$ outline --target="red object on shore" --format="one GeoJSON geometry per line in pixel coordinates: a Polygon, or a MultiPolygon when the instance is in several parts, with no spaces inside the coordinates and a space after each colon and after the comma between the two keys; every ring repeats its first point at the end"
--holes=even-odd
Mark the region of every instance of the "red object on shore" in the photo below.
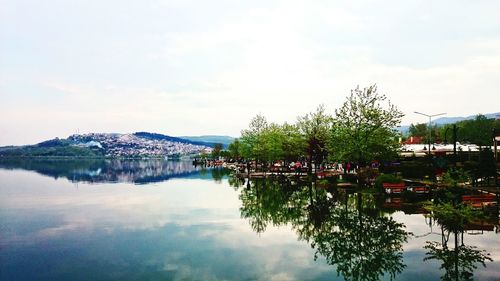
{"type": "Polygon", "coordinates": [[[493,206],[497,204],[496,200],[495,195],[491,194],[486,194],[482,195],[463,195],[462,198],[462,202],[463,202],[472,206],[473,207],[493,206]]]}
{"type": "Polygon", "coordinates": [[[383,187],[386,193],[390,194],[393,193],[401,193],[406,190],[405,183],[383,183],[383,187]]]}

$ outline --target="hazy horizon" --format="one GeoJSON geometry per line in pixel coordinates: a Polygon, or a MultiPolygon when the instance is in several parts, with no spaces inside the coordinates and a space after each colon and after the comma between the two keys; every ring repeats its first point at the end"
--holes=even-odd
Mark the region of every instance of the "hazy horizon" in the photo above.
{"type": "Polygon", "coordinates": [[[402,125],[426,122],[426,118],[412,112],[417,111],[432,114],[446,112],[446,117],[466,116],[499,112],[500,96],[500,1],[364,1],[360,4],[349,1],[255,1],[244,3],[229,1],[173,1],[151,0],[125,4],[121,1],[64,1],[0,0],[0,135],[0,146],[30,144],[57,137],[66,137],[74,133],[105,132],[127,133],[146,131],[176,136],[197,135],[225,135],[237,137],[253,116],[259,113],[274,122],[294,122],[296,117],[312,111],[320,104],[325,104],[328,111],[333,113],[356,86],[367,87],[376,83],[380,91],[406,114],[402,125]]]}

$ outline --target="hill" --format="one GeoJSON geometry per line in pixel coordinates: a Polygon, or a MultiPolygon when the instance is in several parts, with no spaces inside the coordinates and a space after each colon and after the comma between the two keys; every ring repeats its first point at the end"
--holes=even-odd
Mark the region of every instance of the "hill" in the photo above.
{"type": "MultiPolygon", "coordinates": [[[[475,119],[478,114],[474,115],[472,115],[465,117],[443,117],[432,120],[432,124],[434,124],[438,126],[442,126],[447,124],[451,124],[466,120],[470,120],[475,119]]],[[[407,134],[409,131],[409,125],[406,125],[396,128],[396,130],[402,133],[403,134],[407,134]]],[[[500,112],[495,113],[483,114],[485,116],[489,119],[493,119],[500,118],[500,112]]]]}
{"type": "MultiPolygon", "coordinates": [[[[442,125],[451,124],[462,121],[475,119],[478,114],[474,115],[473,115],[465,117],[442,117],[432,121],[433,124],[442,125]]],[[[489,119],[493,119],[498,118],[500,117],[500,112],[495,113],[483,114],[485,116],[489,119]]]]}
{"type": "Polygon", "coordinates": [[[194,154],[210,149],[214,144],[196,141],[187,140],[160,134],[141,132],[130,134],[117,134],[95,133],[79,135],[73,135],[65,139],[56,138],[33,145],[0,147],[0,156],[5,157],[101,157],[175,157],[194,154]]]}
{"type": "Polygon", "coordinates": [[[211,135],[203,135],[201,136],[182,136],[178,138],[180,138],[198,142],[215,143],[220,143],[224,145],[224,147],[227,147],[230,143],[234,141],[235,138],[229,136],[211,135]]]}

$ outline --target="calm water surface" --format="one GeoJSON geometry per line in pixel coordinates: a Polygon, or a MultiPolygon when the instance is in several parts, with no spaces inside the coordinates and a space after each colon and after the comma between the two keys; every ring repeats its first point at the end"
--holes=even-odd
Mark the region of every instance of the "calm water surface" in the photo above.
{"type": "Polygon", "coordinates": [[[482,221],[456,237],[425,217],[420,209],[402,206],[397,200],[390,200],[369,194],[362,194],[291,181],[275,182],[246,182],[232,178],[224,170],[193,167],[190,162],[160,161],[61,161],[5,161],[0,163],[0,280],[345,280],[440,280],[456,280],[456,271],[462,280],[500,280],[500,239],[498,217],[482,221]]]}

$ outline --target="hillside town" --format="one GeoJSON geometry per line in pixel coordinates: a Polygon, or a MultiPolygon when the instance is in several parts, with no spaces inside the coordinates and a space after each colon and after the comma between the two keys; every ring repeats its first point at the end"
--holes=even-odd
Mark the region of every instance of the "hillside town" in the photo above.
{"type": "Polygon", "coordinates": [[[87,134],[73,135],[67,139],[76,143],[77,146],[93,148],[103,150],[106,157],[159,157],[178,156],[211,152],[211,148],[203,145],[197,145],[186,142],[176,142],[159,139],[153,139],[137,136],[134,134],[120,134],[98,133],[91,133],[87,134]]]}

